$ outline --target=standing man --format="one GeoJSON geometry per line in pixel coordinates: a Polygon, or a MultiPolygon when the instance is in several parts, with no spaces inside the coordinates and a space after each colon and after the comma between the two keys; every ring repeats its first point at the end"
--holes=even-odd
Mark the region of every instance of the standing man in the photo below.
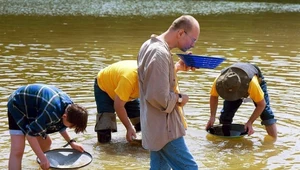
{"type": "Polygon", "coordinates": [[[184,15],[174,20],[168,30],[158,36],[152,35],[150,39],[143,44],[139,52],[138,59],[138,77],[140,90],[141,112],[142,143],[143,147],[150,150],[150,169],[171,169],[197,170],[198,166],[188,148],[183,137],[185,134],[186,124],[181,107],[187,103],[189,98],[186,94],[180,94],[178,90],[177,83],[176,72],[180,70],[186,71],[192,68],[186,66],[181,59],[175,65],[170,50],[177,48],[184,52],[193,47],[200,33],[200,26],[198,22],[194,17],[188,15],[184,15]]]}
{"type": "Polygon", "coordinates": [[[248,136],[254,133],[252,124],[259,116],[262,120],[261,124],[265,126],[267,133],[275,139],[277,138],[276,118],[275,120],[269,101],[269,97],[267,89],[267,85],[261,72],[259,68],[255,65],[248,63],[236,63],[221,71],[223,72],[216,78],[211,89],[210,104],[210,109],[211,115],[206,127],[207,130],[214,124],[216,116],[216,112],[218,104],[218,95],[224,99],[223,108],[221,111],[220,124],[231,124],[234,116],[236,112],[242,103],[244,98],[250,97],[254,103],[255,107],[254,111],[245,124],[245,130],[248,130],[248,136]]]}
{"type": "Polygon", "coordinates": [[[95,128],[96,133],[97,131],[98,141],[101,143],[106,143],[111,141],[111,132],[117,132],[116,117],[115,112],[125,127],[127,131],[126,136],[127,141],[131,142],[133,137],[137,138],[136,137],[136,132],[140,131],[140,109],[138,97],[139,97],[139,92],[137,76],[137,65],[136,60],[124,60],[113,64],[99,71],[94,84],[94,94],[97,107],[97,118],[95,128]]]}
{"type": "Polygon", "coordinates": [[[66,129],[67,127],[75,129],[75,133],[84,132],[86,128],[88,119],[88,113],[86,109],[81,106],[74,104],[68,95],[54,86],[42,84],[30,84],[19,88],[10,95],[7,106],[8,108],[8,115],[9,131],[11,138],[11,148],[8,166],[9,170],[20,170],[22,167],[22,158],[25,147],[25,138],[28,142],[40,161],[40,165],[42,169],[49,169],[50,165],[49,161],[45,156],[44,152],[49,150],[52,142],[51,138],[48,134],[55,132],[59,132],[71,147],[82,152],[84,151],[83,147],[73,139],[71,139],[66,129]]]}

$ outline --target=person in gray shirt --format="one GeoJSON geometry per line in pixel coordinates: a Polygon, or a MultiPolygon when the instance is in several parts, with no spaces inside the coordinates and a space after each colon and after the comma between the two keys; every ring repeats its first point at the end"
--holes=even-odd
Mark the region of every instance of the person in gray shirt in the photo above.
{"type": "Polygon", "coordinates": [[[181,59],[174,65],[173,57],[170,50],[177,48],[184,52],[193,47],[199,36],[200,32],[200,26],[197,20],[193,17],[189,15],[183,15],[173,21],[169,29],[160,35],[156,36],[154,35],[141,46],[138,56],[138,75],[140,94],[140,116],[142,135],[142,144],[144,148],[150,150],[150,169],[175,169],[195,170],[199,168],[197,164],[185,143],[183,136],[185,135],[186,123],[183,113],[182,107],[188,102],[188,95],[179,93],[176,75],[176,71],[186,71],[190,69],[194,70],[195,68],[187,67],[181,59]]]}

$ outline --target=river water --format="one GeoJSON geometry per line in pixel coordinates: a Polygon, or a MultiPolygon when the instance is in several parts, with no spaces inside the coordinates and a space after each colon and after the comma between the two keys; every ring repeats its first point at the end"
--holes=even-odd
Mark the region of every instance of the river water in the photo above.
{"type": "MultiPolygon", "coordinates": [[[[224,62],[215,69],[199,69],[194,72],[178,72],[179,82],[181,91],[190,95],[190,102],[184,107],[189,126],[185,139],[200,168],[209,170],[244,169],[300,169],[300,116],[299,112],[300,92],[300,63],[300,4],[295,1],[260,2],[218,1],[139,1],[132,0],[100,1],[95,0],[85,1],[75,0],[71,2],[66,0],[58,1],[43,0],[21,1],[14,0],[6,1],[0,1],[0,132],[0,147],[1,151],[0,160],[0,169],[7,169],[8,155],[10,148],[10,137],[8,133],[7,112],[6,104],[9,94],[22,85],[32,83],[44,83],[56,85],[69,94],[74,101],[87,107],[90,115],[86,134],[75,135],[71,130],[71,135],[77,139],[93,157],[93,162],[82,169],[149,169],[149,153],[138,145],[127,143],[125,139],[125,130],[122,124],[118,120],[118,132],[113,133],[112,142],[108,144],[99,144],[94,129],[96,114],[96,108],[93,93],[94,78],[99,70],[117,61],[129,59],[136,59],[141,44],[154,33],[159,34],[165,31],[174,19],[183,14],[191,14],[198,20],[201,26],[201,34],[192,53],[227,58],[224,62]],[[254,126],[256,132],[252,135],[236,139],[223,139],[208,135],[204,128],[209,117],[209,93],[212,82],[221,69],[238,61],[256,63],[262,70],[267,82],[272,107],[278,121],[278,140],[274,143],[266,139],[264,127],[260,125],[260,120],[255,121],[254,126]]],[[[241,107],[234,118],[234,123],[246,123],[254,108],[253,103],[245,103],[241,107]]],[[[23,169],[39,169],[35,155],[28,145],[26,146],[23,162],[23,169]]],[[[53,148],[59,148],[65,143],[59,134],[53,134],[53,148]]],[[[173,50],[175,61],[178,57],[174,54],[181,51],[173,50]]],[[[222,100],[218,107],[221,109],[222,100]]]]}

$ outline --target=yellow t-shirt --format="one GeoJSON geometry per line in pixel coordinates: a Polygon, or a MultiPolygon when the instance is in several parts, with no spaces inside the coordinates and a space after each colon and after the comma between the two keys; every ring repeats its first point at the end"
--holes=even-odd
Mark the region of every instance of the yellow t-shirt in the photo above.
{"type": "Polygon", "coordinates": [[[137,61],[135,60],[123,60],[125,61],[120,61],[109,66],[105,68],[98,72],[97,79],[98,86],[109,95],[112,100],[114,100],[116,95],[118,95],[121,100],[126,102],[131,101],[138,98],[139,96],[139,92],[137,74],[137,61]]]}
{"type": "MultiPolygon", "coordinates": [[[[264,93],[261,88],[259,84],[259,82],[257,76],[254,76],[250,82],[249,84],[248,93],[250,98],[255,102],[259,102],[264,99],[264,93]]],[[[217,97],[220,95],[217,93],[216,86],[216,81],[218,77],[215,79],[210,92],[211,96],[215,96],[217,97]]]]}

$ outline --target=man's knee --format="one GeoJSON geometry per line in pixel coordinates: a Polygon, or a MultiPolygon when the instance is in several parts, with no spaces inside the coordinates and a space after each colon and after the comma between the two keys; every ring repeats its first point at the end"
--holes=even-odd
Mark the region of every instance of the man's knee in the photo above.
{"type": "Polygon", "coordinates": [[[98,113],[96,116],[96,121],[95,130],[96,132],[100,130],[105,130],[110,129],[112,132],[116,132],[117,130],[116,114],[114,113],[105,112],[103,113],[98,113]]]}
{"type": "Polygon", "coordinates": [[[96,131],[97,133],[98,142],[102,143],[106,143],[111,141],[111,134],[112,132],[116,132],[117,130],[116,114],[114,113],[105,112],[103,113],[98,113],[96,117],[95,133],[96,131]]]}

